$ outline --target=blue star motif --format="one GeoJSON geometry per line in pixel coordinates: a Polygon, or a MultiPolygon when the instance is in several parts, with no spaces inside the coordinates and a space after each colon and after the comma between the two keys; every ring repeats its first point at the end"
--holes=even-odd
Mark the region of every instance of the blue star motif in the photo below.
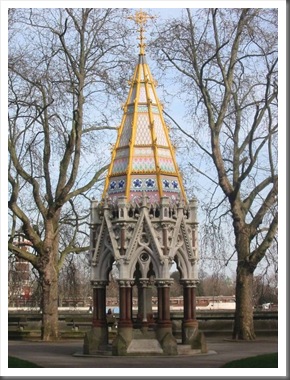
{"type": "Polygon", "coordinates": [[[142,185],[142,181],[139,179],[135,179],[133,182],[134,187],[136,188],[140,188],[142,185]]]}
{"type": "Polygon", "coordinates": [[[124,180],[120,180],[118,183],[118,187],[121,189],[123,189],[125,182],[124,180]]]}
{"type": "Polygon", "coordinates": [[[169,188],[170,183],[169,182],[169,181],[165,179],[164,181],[163,179],[163,183],[165,188],[169,188]]]}
{"type": "Polygon", "coordinates": [[[147,187],[153,187],[155,183],[156,182],[152,179],[147,179],[146,181],[147,187]]]}
{"type": "Polygon", "coordinates": [[[174,180],[175,181],[172,181],[173,188],[177,189],[178,187],[178,182],[174,180]]]}
{"type": "Polygon", "coordinates": [[[113,180],[110,184],[110,188],[111,190],[115,189],[116,185],[116,182],[114,181],[113,180]]]}

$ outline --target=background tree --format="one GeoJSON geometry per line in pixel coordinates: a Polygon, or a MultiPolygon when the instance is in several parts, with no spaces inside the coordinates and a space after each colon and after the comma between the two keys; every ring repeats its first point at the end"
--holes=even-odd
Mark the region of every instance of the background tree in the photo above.
{"type": "Polygon", "coordinates": [[[193,157],[189,162],[189,168],[194,169],[194,175],[189,184],[201,183],[211,199],[205,209],[212,223],[218,228],[224,226],[230,216],[233,229],[237,261],[236,274],[236,309],[233,338],[249,340],[255,338],[253,322],[253,275],[257,266],[265,256],[277,234],[278,222],[277,202],[278,196],[277,152],[277,98],[278,94],[277,75],[277,9],[216,9],[186,10],[182,18],[166,22],[159,30],[158,37],[155,41],[156,55],[163,70],[175,68],[175,81],[182,85],[179,94],[174,93],[187,108],[191,121],[189,127],[184,127],[184,123],[175,123],[187,136],[189,143],[187,157],[193,157]],[[203,181],[193,181],[203,172],[203,181]]]}
{"type": "Polygon", "coordinates": [[[88,193],[93,186],[96,192],[98,184],[102,177],[108,158],[102,150],[102,144],[106,144],[106,128],[110,131],[107,121],[109,105],[113,94],[122,95],[123,80],[128,79],[129,50],[126,41],[127,32],[119,9],[67,9],[15,9],[9,13],[9,134],[8,138],[9,156],[9,202],[10,230],[9,249],[14,255],[29,261],[38,272],[42,295],[42,339],[46,341],[58,339],[58,281],[59,273],[67,255],[87,250],[87,225],[85,221],[88,215],[88,193]],[[32,245],[33,251],[29,253],[13,243],[15,235],[20,228],[23,235],[32,245]]]}
{"type": "Polygon", "coordinates": [[[174,297],[178,297],[183,295],[183,288],[181,284],[180,283],[180,275],[179,271],[175,271],[171,273],[170,278],[171,278],[175,281],[171,284],[170,291],[170,296],[174,297]]]}

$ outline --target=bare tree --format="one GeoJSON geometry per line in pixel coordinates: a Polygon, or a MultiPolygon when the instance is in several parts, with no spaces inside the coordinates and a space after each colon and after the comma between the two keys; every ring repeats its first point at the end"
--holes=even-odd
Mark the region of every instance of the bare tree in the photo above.
{"type": "Polygon", "coordinates": [[[106,131],[116,127],[107,125],[108,105],[112,94],[121,95],[123,86],[122,80],[127,79],[129,55],[126,39],[127,32],[121,15],[123,11],[118,9],[16,9],[9,13],[9,136],[8,140],[9,154],[9,191],[10,229],[9,250],[15,255],[30,262],[38,272],[42,291],[42,339],[46,341],[58,339],[58,280],[59,272],[67,255],[87,250],[87,235],[88,193],[92,187],[97,190],[108,160],[103,151],[106,131]],[[15,232],[20,229],[33,248],[33,252],[26,252],[14,243],[15,232]]]}
{"type": "Polygon", "coordinates": [[[233,338],[248,340],[255,339],[253,320],[253,275],[257,266],[265,256],[277,234],[278,222],[277,203],[278,199],[277,140],[278,123],[277,115],[278,91],[277,78],[278,74],[277,61],[277,9],[216,9],[186,10],[181,18],[166,23],[159,31],[159,36],[154,43],[157,48],[156,53],[163,68],[170,67],[176,69],[176,79],[182,86],[182,91],[179,95],[186,105],[192,120],[189,127],[174,123],[184,132],[191,143],[191,148],[194,158],[189,164],[196,175],[202,174],[205,181],[211,184],[211,206],[209,210],[213,219],[223,224],[229,214],[232,221],[237,261],[236,274],[236,311],[233,338]]]}

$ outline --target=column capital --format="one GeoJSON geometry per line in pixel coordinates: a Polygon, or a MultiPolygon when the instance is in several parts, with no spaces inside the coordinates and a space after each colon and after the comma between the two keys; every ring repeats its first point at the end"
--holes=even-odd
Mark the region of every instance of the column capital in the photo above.
{"type": "Polygon", "coordinates": [[[108,285],[108,281],[106,280],[93,280],[92,282],[91,280],[92,287],[95,288],[103,288],[107,286],[108,285]]]}
{"type": "Polygon", "coordinates": [[[156,279],[155,282],[156,286],[159,287],[170,287],[171,285],[174,281],[173,279],[156,279]]]}
{"type": "Polygon", "coordinates": [[[118,279],[117,282],[118,280],[119,287],[132,287],[130,286],[134,285],[134,279],[118,279]]]}
{"type": "Polygon", "coordinates": [[[180,282],[184,287],[196,287],[198,285],[199,281],[200,280],[186,279],[181,279],[180,282]]]}
{"type": "Polygon", "coordinates": [[[148,278],[139,278],[139,282],[142,286],[143,287],[148,287],[148,286],[150,283],[150,279],[148,278]]]}

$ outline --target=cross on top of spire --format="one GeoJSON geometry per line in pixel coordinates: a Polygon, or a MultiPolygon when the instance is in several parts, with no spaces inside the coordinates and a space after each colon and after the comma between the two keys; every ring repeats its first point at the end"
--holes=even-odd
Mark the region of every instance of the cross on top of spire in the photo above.
{"type": "Polygon", "coordinates": [[[150,15],[147,13],[141,10],[139,11],[137,11],[134,15],[128,16],[128,19],[130,19],[134,21],[139,27],[139,34],[140,34],[138,38],[140,41],[139,45],[140,49],[140,54],[145,54],[145,48],[146,44],[144,42],[145,38],[144,35],[144,31],[145,31],[144,27],[149,19],[154,19],[155,17],[150,15]]]}

